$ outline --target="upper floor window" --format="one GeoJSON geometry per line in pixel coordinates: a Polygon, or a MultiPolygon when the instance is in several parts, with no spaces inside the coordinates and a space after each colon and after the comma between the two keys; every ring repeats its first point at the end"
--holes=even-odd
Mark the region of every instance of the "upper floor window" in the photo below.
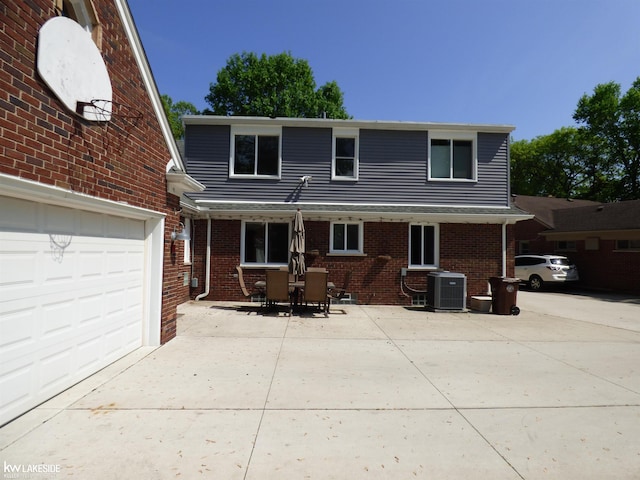
{"type": "Polygon", "coordinates": [[[477,170],[476,139],[476,135],[463,132],[447,133],[436,132],[429,135],[429,180],[453,180],[472,181],[476,180],[477,170]]]}
{"type": "Polygon", "coordinates": [[[333,131],[333,147],[332,170],[332,179],[337,180],[357,180],[358,176],[358,151],[359,145],[357,129],[351,129],[335,128],[333,131]]]}
{"type": "Polygon", "coordinates": [[[101,49],[102,37],[102,30],[95,10],[91,0],[55,0],[56,7],[60,14],[72,19],[82,26],[91,36],[98,49],[101,49]]]}
{"type": "Polygon", "coordinates": [[[241,264],[269,265],[288,265],[289,251],[289,223],[267,222],[242,222],[241,250],[241,264]]]}
{"type": "Polygon", "coordinates": [[[411,224],[409,234],[409,267],[438,267],[439,263],[439,226],[426,224],[411,224]]]}
{"type": "Polygon", "coordinates": [[[331,225],[330,239],[331,237],[330,253],[359,254],[363,253],[363,245],[362,222],[352,222],[348,223],[334,222],[331,225]]]}
{"type": "Polygon", "coordinates": [[[252,128],[232,127],[231,133],[230,176],[246,176],[272,178],[279,178],[281,168],[281,129],[277,127],[266,127],[252,128]]]}

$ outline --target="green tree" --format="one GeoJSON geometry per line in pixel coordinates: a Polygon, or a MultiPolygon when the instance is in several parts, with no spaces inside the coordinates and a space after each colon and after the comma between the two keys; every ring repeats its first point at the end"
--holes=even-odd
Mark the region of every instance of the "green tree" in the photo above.
{"type": "Polygon", "coordinates": [[[200,113],[193,104],[185,101],[179,101],[173,104],[173,100],[167,95],[161,95],[161,100],[171,128],[173,136],[177,141],[184,136],[184,130],[181,119],[182,116],[187,114],[196,115],[200,113]]]}
{"type": "Polygon", "coordinates": [[[573,118],[580,124],[581,129],[592,148],[592,166],[598,169],[598,174],[606,176],[607,182],[602,194],[608,201],[619,200],[640,199],[640,77],[635,80],[630,89],[622,96],[620,84],[613,82],[597,85],[592,95],[584,95],[579,101],[573,118]]]}
{"type": "Polygon", "coordinates": [[[581,131],[573,127],[563,127],[549,135],[537,137],[531,141],[525,140],[514,142],[511,147],[512,173],[511,181],[513,192],[523,195],[568,197],[581,197],[590,179],[586,167],[587,151],[584,147],[581,131]]]}
{"type": "Polygon", "coordinates": [[[218,72],[216,83],[210,83],[210,92],[205,98],[211,109],[204,110],[204,114],[312,118],[323,117],[345,119],[349,117],[343,105],[343,95],[336,82],[329,82],[317,89],[312,70],[306,60],[293,58],[289,52],[268,56],[264,53],[259,57],[254,53],[243,52],[242,54],[234,54],[228,60],[227,65],[218,72]]]}

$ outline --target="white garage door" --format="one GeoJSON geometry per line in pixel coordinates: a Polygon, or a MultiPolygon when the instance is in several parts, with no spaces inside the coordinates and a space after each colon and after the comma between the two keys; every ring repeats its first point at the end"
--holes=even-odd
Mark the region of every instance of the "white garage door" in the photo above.
{"type": "Polygon", "coordinates": [[[0,197],[0,426],[142,345],[144,255],[144,222],[140,221],[5,197],[0,197]]]}

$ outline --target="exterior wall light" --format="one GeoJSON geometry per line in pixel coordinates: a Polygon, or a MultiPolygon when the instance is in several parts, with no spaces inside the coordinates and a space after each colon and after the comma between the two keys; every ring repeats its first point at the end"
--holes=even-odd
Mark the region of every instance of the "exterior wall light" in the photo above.
{"type": "Polygon", "coordinates": [[[309,182],[312,178],[312,176],[310,175],[307,175],[300,177],[300,182],[304,187],[308,187],[309,183],[309,182]]]}
{"type": "Polygon", "coordinates": [[[178,224],[182,227],[180,232],[177,232],[175,226],[173,231],[171,234],[171,240],[172,242],[179,241],[190,241],[190,237],[188,233],[185,229],[185,225],[181,222],[178,224]]]}

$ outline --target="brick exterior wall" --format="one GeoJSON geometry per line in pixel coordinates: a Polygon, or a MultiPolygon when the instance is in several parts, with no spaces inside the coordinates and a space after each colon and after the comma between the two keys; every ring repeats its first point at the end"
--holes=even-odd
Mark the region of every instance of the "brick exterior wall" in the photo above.
{"type": "Polygon", "coordinates": [[[546,240],[545,236],[539,234],[549,229],[535,219],[529,219],[515,224],[516,254],[520,254],[523,250],[519,247],[523,241],[527,241],[529,245],[529,249],[528,253],[536,254],[553,252],[554,243],[546,240]]]}
{"type": "Polygon", "coordinates": [[[580,285],[587,288],[625,292],[640,295],[640,253],[634,252],[615,251],[615,240],[609,240],[599,239],[599,250],[585,250],[585,240],[576,240],[576,252],[558,253],[567,256],[577,265],[580,277],[580,285]]]}
{"type": "MultiPolygon", "coordinates": [[[[158,123],[113,0],[93,0],[102,28],[102,52],[112,83],[113,101],[135,107],[143,116],[128,135],[120,126],[117,119],[107,124],[88,122],[69,112],[49,89],[36,72],[36,55],[38,31],[45,22],[56,15],[53,0],[4,0],[0,6],[0,154],[0,172],[89,195],[156,211],[166,214],[165,240],[179,223],[179,198],[166,193],[165,166],[171,157],[158,123]]],[[[177,242],[178,251],[172,256],[170,242],[165,242],[161,339],[163,343],[174,337],[176,332],[176,306],[189,298],[189,287],[182,287],[182,275],[190,268],[181,262],[183,242],[177,242]]]]}
{"type": "MultiPolygon", "coordinates": [[[[555,254],[568,257],[577,266],[580,277],[579,286],[596,290],[608,290],[631,293],[636,295],[640,294],[640,254],[636,252],[615,251],[615,240],[599,239],[599,250],[585,250],[585,239],[576,238],[576,234],[567,233],[567,238],[575,243],[575,250],[568,251],[556,249],[556,241],[547,240],[545,236],[539,234],[549,229],[534,219],[516,223],[515,227],[516,249],[521,241],[529,241],[529,254],[555,254]]],[[[587,236],[599,237],[598,232],[587,236]]],[[[627,238],[625,234],[621,232],[621,238],[627,238]]]]}
{"type": "MultiPolygon", "coordinates": [[[[367,256],[340,256],[328,255],[329,235],[329,222],[305,221],[306,239],[306,265],[316,267],[325,267],[330,271],[329,280],[340,286],[347,270],[352,270],[352,275],[348,291],[356,296],[359,304],[411,305],[411,298],[402,294],[400,286],[402,268],[407,267],[408,257],[409,228],[407,223],[393,223],[371,222],[364,224],[364,250],[367,256]],[[317,249],[318,255],[308,253],[317,249]]],[[[487,294],[489,276],[500,276],[502,269],[501,225],[469,224],[440,224],[440,265],[443,269],[466,274],[468,296],[487,294]]],[[[235,275],[235,266],[239,264],[241,225],[240,220],[213,220],[211,232],[211,290],[206,300],[244,301],[235,275]]],[[[197,221],[194,234],[193,276],[199,279],[199,286],[191,291],[192,298],[203,292],[205,287],[205,258],[207,225],[206,221],[197,221]]],[[[426,290],[426,271],[409,271],[405,283],[415,290],[426,290]]],[[[507,276],[513,276],[513,257],[514,253],[513,226],[508,226],[507,276]]],[[[244,275],[247,288],[265,277],[264,269],[244,269],[244,275]]]]}

